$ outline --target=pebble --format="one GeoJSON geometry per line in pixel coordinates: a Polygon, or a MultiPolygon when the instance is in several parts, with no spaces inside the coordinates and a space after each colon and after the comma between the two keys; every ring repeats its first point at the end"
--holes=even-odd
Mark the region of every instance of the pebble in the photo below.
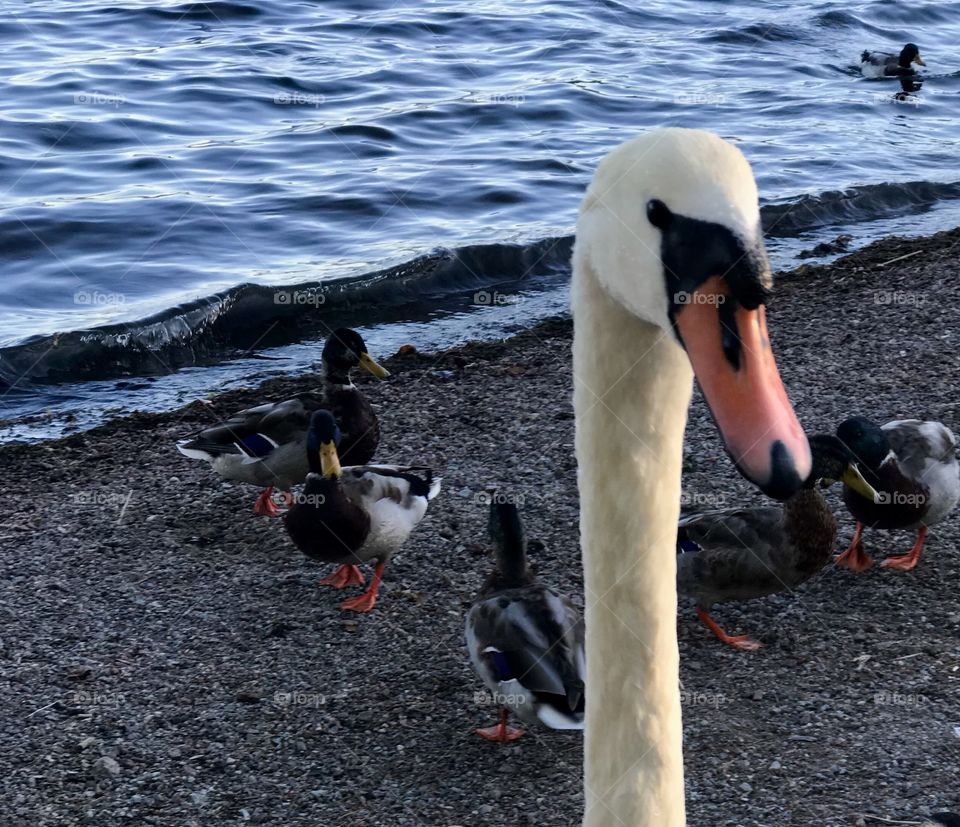
{"type": "Polygon", "coordinates": [[[121,772],[121,768],[118,762],[114,759],[108,756],[102,756],[93,763],[93,768],[94,774],[103,777],[115,777],[119,776],[121,772]]]}
{"type": "MultiPolygon", "coordinates": [[[[457,382],[408,381],[400,370],[390,382],[365,385],[381,417],[384,462],[430,462],[446,480],[444,491],[387,570],[379,604],[369,616],[349,616],[337,609],[343,594],[315,586],[328,569],[291,551],[280,521],[252,516],[250,486],[217,483],[205,463],[191,463],[171,449],[172,438],[210,421],[211,412],[163,415],[170,437],[139,424],[72,440],[43,455],[77,484],[136,490],[122,527],[115,527],[116,514],[64,513],[62,486],[31,461],[47,448],[0,449],[17,551],[2,594],[4,635],[14,642],[4,690],[23,715],[0,716],[6,762],[19,770],[0,776],[0,801],[16,801],[12,822],[60,824],[71,811],[100,827],[197,822],[367,825],[380,827],[578,824],[583,803],[580,770],[582,733],[538,730],[504,748],[477,740],[471,729],[493,721],[473,697],[483,689],[467,663],[462,613],[490,570],[485,511],[473,498],[491,480],[523,492],[530,537],[544,540],[533,561],[543,579],[581,604],[576,477],[570,472],[572,420],[551,415],[570,408],[569,325],[555,324],[512,342],[509,350],[473,353],[470,370],[457,382]],[[94,778],[92,758],[122,742],[123,772],[94,778]],[[78,708],[63,699],[87,686],[123,702],[78,708]],[[325,695],[326,704],[277,705],[275,692],[325,695]],[[546,366],[521,377],[496,377],[493,369],[515,363],[546,366]],[[246,686],[263,687],[267,702],[239,704],[233,694],[246,686]],[[188,812],[195,790],[213,785],[205,811],[188,812]],[[76,684],[65,673],[74,664],[91,664],[96,674],[76,684]],[[149,510],[163,518],[149,523],[130,516],[149,510]],[[452,543],[436,536],[446,525],[456,534],[452,543]],[[289,625],[285,634],[269,635],[278,619],[289,625]],[[206,537],[204,546],[185,544],[190,536],[206,537]],[[75,773],[89,762],[87,785],[75,773]],[[484,818],[471,814],[482,805],[493,807],[484,818]]],[[[677,617],[685,688],[727,701],[683,707],[690,823],[720,827],[832,824],[863,810],[905,818],[941,800],[955,787],[954,764],[939,759],[960,720],[937,714],[952,673],[953,585],[960,580],[960,513],[931,530],[924,562],[907,578],[875,570],[857,578],[829,568],[791,594],[716,607],[724,628],[758,635],[765,627],[795,645],[792,653],[777,643],[751,658],[719,646],[685,605],[677,617]],[[877,706],[872,695],[884,688],[931,697],[927,707],[877,706]],[[868,766],[872,798],[848,779],[868,766]],[[925,646],[945,654],[896,660],[925,646]],[[919,604],[931,627],[915,628],[919,604]],[[855,657],[874,655],[859,671],[855,657]]],[[[870,299],[872,272],[829,271],[847,281],[842,292],[815,266],[804,279],[783,279],[769,314],[774,346],[787,387],[806,428],[827,429],[862,405],[878,417],[941,416],[957,431],[957,410],[938,374],[953,369],[949,340],[918,338],[929,358],[909,362],[910,376],[894,373],[900,325],[916,325],[915,308],[877,308],[870,299]],[[845,327],[857,335],[839,345],[845,327]]],[[[698,394],[688,424],[685,490],[718,492],[737,505],[770,504],[738,479],[698,394]]],[[[215,409],[223,414],[266,398],[285,398],[304,385],[283,377],[263,392],[233,393],[215,409]]],[[[960,330],[958,302],[930,302],[918,331],[960,330]]],[[[955,255],[948,255],[923,277],[927,285],[956,281],[955,255]]],[[[906,534],[871,532],[866,541],[881,554],[911,541],[906,534]]],[[[835,488],[825,495],[841,521],[841,543],[854,528],[835,488]]],[[[884,281],[899,278],[894,265],[883,270],[884,281]]]]}

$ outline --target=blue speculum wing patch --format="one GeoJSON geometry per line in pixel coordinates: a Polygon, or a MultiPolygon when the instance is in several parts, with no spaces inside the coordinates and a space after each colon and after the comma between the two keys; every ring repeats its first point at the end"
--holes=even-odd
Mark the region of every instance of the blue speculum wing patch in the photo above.
{"type": "Polygon", "coordinates": [[[499,680],[504,681],[509,680],[513,678],[506,656],[501,651],[488,651],[487,653],[493,665],[499,680]]]}
{"type": "Polygon", "coordinates": [[[693,541],[689,540],[682,540],[678,542],[678,553],[692,553],[702,551],[701,547],[693,541]]]}
{"type": "Polygon", "coordinates": [[[259,432],[245,437],[237,443],[243,452],[251,456],[261,458],[267,456],[277,447],[277,443],[259,432]]]}

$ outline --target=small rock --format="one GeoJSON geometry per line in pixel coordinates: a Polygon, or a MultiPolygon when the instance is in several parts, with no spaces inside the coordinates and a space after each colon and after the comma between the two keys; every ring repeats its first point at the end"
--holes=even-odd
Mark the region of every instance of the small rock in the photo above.
{"type": "Polygon", "coordinates": [[[121,771],[121,767],[115,759],[107,756],[103,756],[95,761],[93,765],[94,774],[103,777],[116,777],[120,775],[121,771]]]}
{"type": "Polygon", "coordinates": [[[89,666],[78,666],[70,669],[67,674],[68,679],[72,681],[84,681],[90,678],[93,674],[93,668],[89,666]]]}

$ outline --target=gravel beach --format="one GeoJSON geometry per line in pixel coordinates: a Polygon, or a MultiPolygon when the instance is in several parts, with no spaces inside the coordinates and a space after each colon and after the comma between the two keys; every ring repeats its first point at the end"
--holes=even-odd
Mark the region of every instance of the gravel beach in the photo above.
{"type": "MultiPolygon", "coordinates": [[[[340,593],[316,585],[331,570],[307,560],[289,543],[281,521],[253,515],[254,488],[220,482],[206,465],[178,455],[175,440],[246,405],[311,387],[310,377],[279,380],[160,415],[136,415],[56,442],[0,448],[4,500],[0,704],[0,825],[310,825],[314,827],[577,826],[581,809],[581,734],[532,730],[510,746],[486,743],[472,729],[492,723],[496,712],[469,666],[463,639],[463,614],[490,568],[483,491],[491,483],[521,499],[529,536],[543,542],[531,555],[541,577],[582,604],[568,319],[555,319],[500,343],[470,345],[444,354],[409,354],[382,360],[395,375],[385,382],[359,378],[379,413],[383,434],[377,461],[429,463],[444,477],[444,490],[386,574],[380,602],[368,617],[339,611],[340,593]]],[[[860,576],[830,567],[794,593],[719,607],[714,615],[730,633],[749,633],[766,644],[758,653],[739,653],[717,643],[684,604],[679,615],[689,824],[707,827],[835,827],[908,819],[960,805],[960,687],[959,518],[955,515],[931,531],[920,565],[910,575],[873,569],[860,576]]],[[[780,276],[767,318],[781,373],[807,431],[831,430],[847,415],[932,418],[960,432],[960,229],[922,239],[887,239],[826,266],[807,266],[780,276]]],[[[690,505],[708,507],[763,502],[737,475],[698,395],[686,431],[684,497],[690,505]]],[[[880,557],[908,550],[907,533],[867,532],[866,545],[880,557]]],[[[845,545],[854,527],[834,490],[830,493],[845,545]]]]}

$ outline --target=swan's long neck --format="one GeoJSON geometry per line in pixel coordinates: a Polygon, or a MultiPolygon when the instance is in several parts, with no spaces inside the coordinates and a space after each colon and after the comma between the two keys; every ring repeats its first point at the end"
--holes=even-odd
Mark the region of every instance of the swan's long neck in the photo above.
{"type": "Polygon", "coordinates": [[[686,354],[661,329],[631,315],[602,290],[588,264],[579,258],[574,265],[574,396],[581,507],[581,536],[585,571],[587,673],[585,747],[585,827],[681,827],[685,824],[678,650],[676,628],[675,537],[679,510],[683,436],[692,386],[692,373],[686,354]]]}

